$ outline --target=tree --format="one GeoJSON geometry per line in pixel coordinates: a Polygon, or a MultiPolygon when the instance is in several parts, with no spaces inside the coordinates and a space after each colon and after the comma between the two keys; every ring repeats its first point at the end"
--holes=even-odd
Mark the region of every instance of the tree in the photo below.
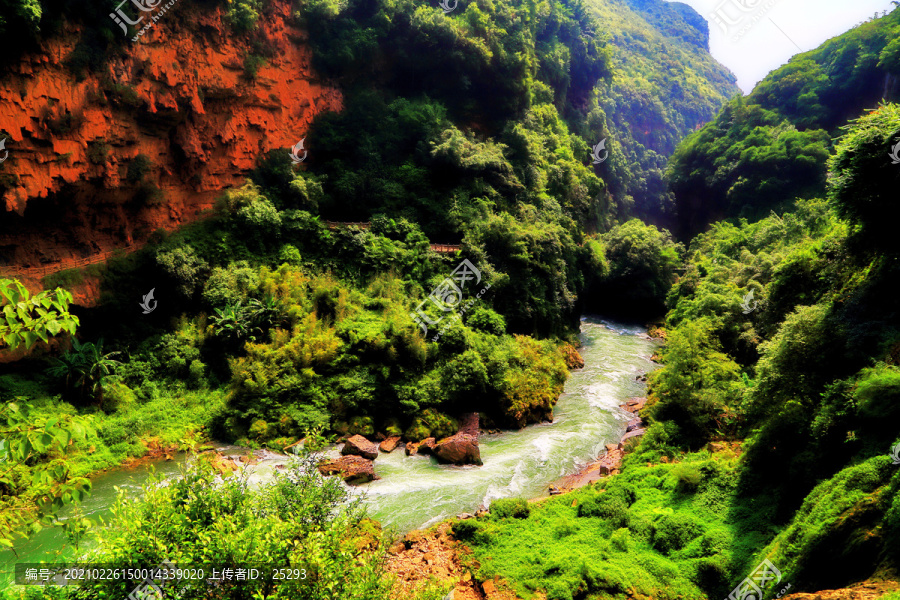
{"type": "Polygon", "coordinates": [[[860,238],[868,246],[891,252],[900,251],[900,243],[896,234],[896,224],[900,217],[900,204],[897,199],[900,188],[900,165],[893,163],[890,156],[893,148],[900,143],[900,104],[885,104],[843,128],[847,132],[838,143],[835,155],[829,160],[829,197],[836,205],[840,214],[853,222],[860,230],[860,238]]]}
{"type": "MultiPolygon", "coordinates": [[[[49,523],[55,514],[64,504],[79,501],[90,488],[90,482],[84,477],[71,477],[64,460],[58,457],[38,463],[40,457],[60,456],[74,439],[83,436],[83,427],[78,418],[69,418],[64,425],[56,418],[35,420],[29,416],[30,406],[5,401],[0,407],[0,544],[11,547],[16,533],[29,524],[37,525],[49,523]]],[[[32,296],[18,280],[0,279],[0,343],[13,350],[23,346],[29,349],[37,340],[46,341],[63,331],[73,335],[80,321],[67,310],[73,296],[65,290],[44,291],[32,296]]]]}
{"type": "Polygon", "coordinates": [[[49,337],[64,332],[74,334],[79,322],[78,317],[70,314],[68,308],[73,296],[65,290],[58,288],[53,291],[45,290],[33,296],[19,280],[0,279],[0,311],[3,315],[0,319],[0,349],[4,346],[13,349],[23,346],[28,350],[38,341],[49,342],[49,337]]]}
{"type": "Polygon", "coordinates": [[[75,399],[79,404],[83,404],[86,398],[98,402],[102,405],[104,386],[113,380],[116,368],[122,364],[111,357],[120,353],[116,352],[103,353],[103,339],[96,343],[88,342],[81,344],[74,338],[72,350],[53,360],[55,364],[47,371],[51,376],[63,378],[67,396],[71,399],[75,399]]]}
{"type": "Polygon", "coordinates": [[[739,367],[728,355],[720,351],[712,333],[712,326],[706,319],[684,323],[669,333],[666,346],[662,353],[663,368],[651,373],[648,391],[650,398],[650,416],[655,421],[674,421],[679,427],[682,439],[691,447],[698,448],[712,437],[723,434],[722,418],[741,397],[739,367]]]}
{"type": "Polygon", "coordinates": [[[590,309],[624,314],[655,317],[664,313],[666,295],[675,278],[675,270],[681,262],[680,255],[682,247],[674,242],[667,231],[658,229],[652,225],[646,225],[637,219],[632,220],[617,226],[602,236],[606,258],[609,264],[609,272],[589,291],[588,302],[590,309]]]}

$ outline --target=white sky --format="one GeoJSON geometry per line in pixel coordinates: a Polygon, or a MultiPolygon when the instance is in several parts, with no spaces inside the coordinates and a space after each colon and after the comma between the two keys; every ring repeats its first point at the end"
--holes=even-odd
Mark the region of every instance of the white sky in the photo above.
{"type": "Polygon", "coordinates": [[[736,74],[739,87],[747,94],[766,74],[784,64],[795,54],[812,50],[828,39],[840,34],[869,19],[876,12],[890,11],[894,7],[889,0],[680,0],[693,8],[710,23],[710,51],[715,58],[736,74]],[[736,6],[755,6],[754,10],[748,12],[744,23],[750,23],[753,16],[760,14],[745,35],[735,42],[712,19],[712,15],[724,1],[722,9],[726,15],[736,21],[742,14],[736,6]]]}

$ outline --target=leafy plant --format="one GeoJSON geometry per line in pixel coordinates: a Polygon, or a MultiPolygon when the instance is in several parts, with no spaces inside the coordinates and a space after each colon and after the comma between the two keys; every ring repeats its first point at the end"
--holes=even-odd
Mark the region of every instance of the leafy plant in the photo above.
{"type": "Polygon", "coordinates": [[[63,380],[66,396],[78,404],[83,404],[88,401],[96,401],[103,407],[104,391],[104,386],[116,380],[116,369],[122,364],[111,357],[121,354],[117,352],[103,353],[103,339],[95,343],[91,342],[80,343],[77,339],[73,339],[73,349],[65,353],[60,357],[52,359],[53,364],[48,370],[48,374],[63,380]]]}
{"type": "Polygon", "coordinates": [[[63,332],[73,335],[79,323],[78,317],[70,314],[68,308],[73,296],[68,291],[58,288],[53,291],[46,290],[32,296],[25,286],[17,280],[0,279],[0,311],[3,315],[0,319],[0,342],[7,347],[14,349],[24,345],[27,350],[38,341],[48,342],[50,337],[63,332]]]}

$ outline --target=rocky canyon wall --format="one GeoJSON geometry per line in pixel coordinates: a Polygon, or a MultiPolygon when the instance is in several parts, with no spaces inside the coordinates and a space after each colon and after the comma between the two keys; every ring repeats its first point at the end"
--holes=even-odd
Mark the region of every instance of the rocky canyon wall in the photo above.
{"type": "Polygon", "coordinates": [[[290,0],[270,2],[251,39],[231,32],[222,9],[178,2],[136,41],[131,41],[132,31],[101,72],[75,73],[67,64],[81,37],[81,26],[67,23],[61,34],[42,42],[41,52],[25,55],[0,76],[0,138],[6,137],[7,158],[0,167],[0,271],[49,265],[61,267],[102,252],[141,243],[157,228],[174,229],[212,206],[224,189],[240,185],[265,152],[283,147],[286,162],[291,145],[302,139],[316,114],[342,109],[342,95],[332,84],[318,80],[311,67],[311,54],[303,32],[292,18],[290,0]],[[271,50],[254,75],[246,57],[261,43],[271,50]]]}

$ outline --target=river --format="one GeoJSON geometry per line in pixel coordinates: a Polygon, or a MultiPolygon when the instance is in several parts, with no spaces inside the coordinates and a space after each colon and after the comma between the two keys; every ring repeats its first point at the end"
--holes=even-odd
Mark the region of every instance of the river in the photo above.
{"type": "MultiPolygon", "coordinates": [[[[582,319],[580,336],[585,367],[572,373],[554,410],[554,422],[530,426],[520,430],[482,436],[479,440],[483,467],[439,465],[431,456],[408,457],[401,451],[381,455],[375,462],[375,471],[382,479],[354,488],[354,493],[363,494],[371,515],[385,526],[401,533],[424,527],[450,516],[488,506],[491,500],[506,497],[536,497],[545,493],[550,483],[597,457],[608,443],[618,442],[631,415],[618,408],[629,397],[644,395],[644,384],[636,378],[656,367],[650,358],[655,347],[642,328],[586,316],[582,319]]],[[[145,465],[136,469],[116,469],[93,479],[93,491],[81,508],[93,518],[107,517],[118,487],[128,496],[137,495],[152,466],[145,465]]],[[[0,553],[0,586],[8,581],[16,563],[67,559],[75,554],[58,529],[46,529],[17,546],[18,557],[10,552],[0,553]]],[[[253,479],[264,481],[285,458],[271,454],[254,467],[253,479]]],[[[154,465],[163,476],[176,476],[183,460],[154,465]]],[[[239,454],[242,449],[226,447],[221,450],[227,454],[239,454]]]]}

